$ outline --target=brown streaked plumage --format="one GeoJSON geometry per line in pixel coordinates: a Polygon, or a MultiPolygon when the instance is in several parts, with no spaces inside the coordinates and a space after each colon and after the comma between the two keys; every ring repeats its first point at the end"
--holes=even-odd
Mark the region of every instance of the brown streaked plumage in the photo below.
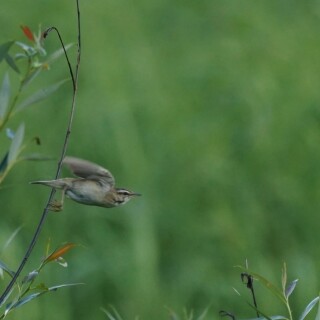
{"type": "Polygon", "coordinates": [[[62,190],[62,197],[61,202],[51,204],[51,210],[58,211],[62,210],[65,195],[75,201],[82,204],[111,208],[124,204],[130,200],[133,196],[139,196],[141,195],[123,188],[115,188],[115,180],[110,171],[94,163],[81,159],[73,157],[64,157],[63,164],[69,168],[78,178],[63,178],[55,180],[43,181],[33,181],[32,184],[40,184],[62,190]]]}

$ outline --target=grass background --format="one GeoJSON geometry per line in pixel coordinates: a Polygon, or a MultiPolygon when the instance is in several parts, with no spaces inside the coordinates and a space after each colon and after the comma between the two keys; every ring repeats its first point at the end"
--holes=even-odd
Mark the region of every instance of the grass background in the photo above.
{"type": "MultiPolygon", "coordinates": [[[[315,0],[295,1],[224,1],[138,0],[134,1],[81,1],[83,51],[76,113],[68,154],[91,160],[105,166],[113,172],[119,185],[142,193],[144,197],[134,200],[123,207],[110,210],[83,206],[67,200],[63,213],[50,215],[28,267],[32,271],[43,255],[48,237],[54,246],[66,241],[83,244],[66,256],[70,266],[64,270],[52,264],[42,276],[47,285],[71,282],[86,282],[84,287],[64,289],[50,296],[43,297],[12,314],[11,319],[19,319],[26,314],[32,319],[105,319],[99,308],[113,304],[126,320],[140,314],[141,319],[167,319],[166,305],[178,312],[185,307],[199,313],[211,303],[210,318],[217,318],[220,309],[232,311],[241,317],[254,317],[253,313],[241,299],[234,294],[232,287],[241,288],[239,270],[232,268],[248,259],[251,268],[280,284],[282,261],[288,264],[289,279],[301,279],[292,298],[294,315],[299,316],[304,306],[319,293],[318,271],[320,266],[319,242],[320,176],[320,97],[319,93],[320,75],[320,2],[315,0]]],[[[0,244],[19,226],[23,228],[16,240],[0,258],[14,269],[22,257],[48,195],[50,189],[27,185],[30,180],[53,178],[56,167],[56,162],[23,163],[15,168],[3,185],[0,193],[1,215],[0,244]]],[[[19,24],[25,24],[35,30],[40,22],[44,28],[53,25],[58,27],[67,43],[76,41],[75,4],[71,1],[28,1],[7,0],[1,2],[0,23],[0,40],[23,39],[19,24]]],[[[43,145],[31,150],[58,157],[62,146],[71,100],[71,83],[54,96],[11,121],[10,126],[14,130],[21,121],[25,121],[27,137],[40,136],[43,145]]],[[[41,80],[32,85],[30,92],[69,76],[65,62],[61,58],[41,80]]],[[[263,310],[277,314],[284,313],[284,309],[263,291],[258,291],[258,302],[263,310]]],[[[47,50],[55,50],[59,45],[53,33],[47,40],[47,50]]],[[[9,144],[5,137],[0,137],[0,153],[4,154],[9,144]]],[[[2,75],[7,69],[2,63],[0,70],[2,75]]],[[[69,54],[74,58],[76,53],[74,48],[69,54]]],[[[0,289],[6,285],[1,279],[0,289]]]]}

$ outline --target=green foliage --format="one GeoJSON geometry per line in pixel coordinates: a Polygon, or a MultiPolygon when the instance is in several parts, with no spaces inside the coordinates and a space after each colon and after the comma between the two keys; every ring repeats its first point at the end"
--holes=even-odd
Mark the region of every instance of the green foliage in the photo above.
{"type": "MultiPolygon", "coordinates": [[[[260,274],[253,272],[247,268],[239,266],[239,268],[243,270],[243,273],[241,273],[241,278],[244,279],[244,277],[249,280],[245,283],[247,288],[251,290],[253,300],[253,304],[248,302],[249,306],[257,312],[257,318],[250,318],[250,320],[268,319],[269,320],[291,320],[295,319],[304,320],[314,307],[318,306],[318,310],[315,319],[318,320],[319,316],[320,304],[320,297],[318,296],[308,303],[308,304],[302,312],[299,318],[293,317],[293,313],[289,301],[290,296],[294,291],[297,285],[298,279],[296,279],[287,284],[287,273],[286,264],[284,263],[282,271],[281,285],[282,283],[281,289],[260,274]],[[285,306],[287,311],[287,315],[270,315],[270,310],[261,310],[256,301],[255,290],[253,283],[259,283],[268,291],[273,295],[275,299],[279,301],[285,306]]],[[[229,312],[224,311],[220,311],[220,316],[227,316],[235,320],[236,316],[229,312]]],[[[257,299],[262,300],[263,295],[262,295],[257,299]]],[[[240,296],[239,291],[235,290],[240,296]]]]}
{"type": "MultiPolygon", "coordinates": [[[[25,125],[23,121],[15,132],[8,127],[8,122],[18,113],[24,110],[28,107],[46,99],[59,89],[67,80],[60,81],[46,88],[41,89],[37,91],[18,104],[21,95],[27,86],[37,77],[38,77],[43,69],[48,69],[49,65],[48,61],[52,62],[61,56],[61,50],[56,51],[50,56],[48,60],[42,60],[47,54],[42,43],[43,41],[40,27],[37,35],[32,33],[28,27],[22,27],[23,31],[32,44],[31,46],[21,42],[8,42],[0,45],[0,61],[6,61],[9,66],[20,75],[19,84],[17,92],[12,96],[10,80],[8,72],[5,73],[0,91],[0,134],[5,134],[11,141],[8,152],[4,149],[0,150],[4,155],[0,163],[0,184],[15,165],[20,161],[25,160],[43,160],[48,158],[37,154],[22,155],[23,150],[27,147],[25,140],[25,125]],[[15,54],[13,59],[8,52],[15,43],[22,51],[15,54]],[[15,62],[19,60],[25,61],[24,66],[25,70],[21,76],[20,68],[15,62]]],[[[1,319],[5,318],[9,312],[30,302],[46,293],[54,291],[60,288],[72,286],[77,284],[65,284],[48,287],[43,283],[34,285],[41,271],[49,262],[56,261],[61,265],[66,267],[68,263],[61,257],[75,245],[70,243],[57,249],[47,256],[41,263],[39,267],[26,275],[23,280],[19,282],[15,282],[13,288],[1,303],[0,307],[4,307],[4,311],[0,318],[1,319]],[[7,303],[8,298],[12,300],[7,303]]],[[[0,261],[0,274],[3,278],[5,272],[12,280],[17,274],[10,268],[4,262],[0,261]]],[[[5,243],[4,247],[5,249],[18,232],[14,232],[12,236],[5,243]]],[[[33,139],[39,145],[41,140],[37,137],[33,139]]]]}
{"type": "MultiPolygon", "coordinates": [[[[45,294],[50,292],[54,292],[61,288],[73,286],[83,284],[81,283],[71,283],[57,285],[48,287],[42,282],[36,282],[41,272],[47,264],[52,262],[56,262],[62,266],[67,268],[67,264],[62,256],[75,246],[75,245],[71,243],[67,243],[56,249],[52,252],[46,255],[47,256],[43,259],[38,267],[30,272],[20,281],[16,282],[14,288],[0,306],[5,308],[2,315],[0,312],[0,319],[4,319],[11,311],[24,305],[45,294]]],[[[10,277],[14,277],[14,271],[10,270],[7,265],[0,261],[0,270],[6,272],[10,277]]],[[[48,242],[47,251],[50,250],[48,242]]]]}
{"type": "MultiPolygon", "coordinates": [[[[43,160],[48,158],[36,154],[20,156],[22,151],[27,146],[22,143],[24,142],[25,128],[24,123],[21,123],[15,134],[7,125],[9,120],[18,113],[24,110],[28,107],[48,98],[60,88],[67,80],[63,80],[35,92],[20,102],[18,102],[21,95],[29,84],[37,78],[43,70],[48,70],[51,63],[62,56],[64,50],[60,49],[54,52],[46,59],[47,53],[43,45],[42,33],[40,27],[37,35],[32,33],[28,27],[24,26],[22,29],[26,36],[32,43],[32,45],[17,41],[12,41],[4,43],[0,46],[0,61],[6,61],[9,67],[18,73],[19,79],[19,85],[15,94],[11,94],[11,85],[8,71],[5,73],[0,90],[0,134],[6,129],[8,138],[13,139],[8,152],[0,149],[0,152],[5,152],[3,157],[0,162],[0,185],[4,179],[15,164],[21,160],[43,160]],[[18,46],[21,50],[12,57],[10,50],[14,45],[18,46]],[[18,67],[17,63],[18,61],[25,64],[18,67]],[[23,67],[24,69],[23,73],[19,70],[23,67]]],[[[69,49],[72,45],[68,45],[65,49],[69,49]]]]}
{"type": "MultiPolygon", "coordinates": [[[[100,164],[111,170],[117,178],[117,183],[142,193],[141,201],[116,209],[88,208],[66,200],[64,213],[51,216],[43,238],[53,237],[58,242],[66,240],[76,243],[84,243],[87,249],[77,255],[65,272],[56,276],[47,269],[53,283],[68,283],[70,278],[77,282],[86,281],[86,290],[70,290],[29,304],[16,313],[26,310],[32,319],[105,319],[98,306],[113,304],[125,320],[137,315],[142,319],[168,319],[162,305],[169,305],[175,310],[194,309],[197,314],[212,302],[207,318],[217,319],[217,311],[223,308],[236,310],[241,316],[249,313],[242,299],[230,299],[235,276],[232,267],[247,258],[255,262],[251,267],[273,283],[280,277],[276,271],[283,260],[288,263],[292,279],[300,278],[300,283],[290,297],[292,312],[298,317],[320,288],[319,225],[320,200],[319,97],[320,69],[319,21],[320,3],[312,0],[302,1],[254,0],[138,1],[117,1],[83,2],[83,52],[75,121],[68,153],[100,164]]],[[[5,234],[23,223],[27,229],[19,236],[17,247],[6,254],[4,261],[10,266],[16,266],[39,214],[48,191],[29,186],[28,181],[51,178],[57,163],[40,162],[33,165],[22,163],[16,167],[1,186],[1,244],[5,234]]],[[[75,9],[72,1],[49,3],[11,0],[2,2],[0,16],[1,44],[19,36],[17,21],[36,27],[40,20],[45,27],[54,24],[58,26],[67,42],[74,41],[75,23],[69,14],[75,9]]],[[[45,108],[27,108],[9,121],[13,133],[23,121],[26,126],[26,137],[41,136],[41,153],[55,155],[59,154],[71,92],[62,87],[45,102],[45,108]]],[[[60,59],[39,88],[32,80],[20,101],[42,88],[66,78],[68,71],[64,60],[60,59]]],[[[270,293],[258,301],[260,308],[274,314],[284,305],[270,293]]],[[[52,52],[58,47],[52,36],[46,43],[46,50],[52,52]]],[[[14,71],[10,76],[12,94],[16,92],[14,71]]],[[[0,149],[11,140],[0,140],[0,149]]],[[[6,70],[1,69],[1,87],[6,70]]]]}

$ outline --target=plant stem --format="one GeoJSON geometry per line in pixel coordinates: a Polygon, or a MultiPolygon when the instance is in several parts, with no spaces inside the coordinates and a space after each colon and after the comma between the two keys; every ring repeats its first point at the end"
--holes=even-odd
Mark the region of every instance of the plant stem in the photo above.
{"type": "MultiPolygon", "coordinates": [[[[60,176],[61,168],[63,159],[65,156],[71,131],[75,109],[79,68],[80,64],[81,50],[81,46],[80,17],[79,0],[76,0],[77,14],[77,18],[78,22],[77,26],[78,34],[78,50],[76,68],[75,77],[73,77],[72,70],[64,45],[63,45],[61,37],[59,36],[60,41],[64,50],[73,82],[73,95],[71,109],[69,117],[68,126],[66,132],[61,154],[56,173],[55,178],[56,179],[60,176]]],[[[23,269],[30,256],[37,241],[46,219],[49,211],[50,204],[53,198],[56,191],[52,189],[48,198],[47,203],[44,209],[34,234],[25,254],[14,276],[11,280],[6,288],[0,298],[0,306],[3,304],[7,297],[10,293],[12,289],[23,269]]]]}

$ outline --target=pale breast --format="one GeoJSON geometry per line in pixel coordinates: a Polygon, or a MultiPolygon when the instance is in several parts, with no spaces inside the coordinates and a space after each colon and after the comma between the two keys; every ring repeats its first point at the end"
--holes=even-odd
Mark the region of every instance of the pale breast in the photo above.
{"type": "Polygon", "coordinates": [[[101,205],[106,194],[110,191],[110,187],[101,185],[99,182],[89,180],[85,179],[80,179],[73,182],[72,188],[66,190],[66,195],[73,200],[83,204],[92,205],[101,205]]]}

